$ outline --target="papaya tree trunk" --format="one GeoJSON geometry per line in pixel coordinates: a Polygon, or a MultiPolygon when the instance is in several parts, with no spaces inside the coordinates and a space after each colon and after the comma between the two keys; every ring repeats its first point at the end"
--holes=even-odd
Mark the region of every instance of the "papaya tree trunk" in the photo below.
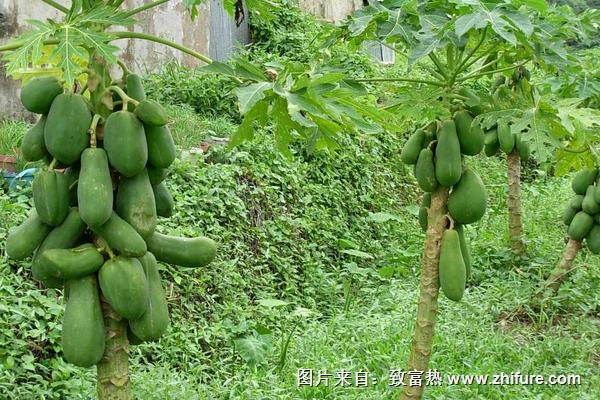
{"type": "Polygon", "coordinates": [[[537,294],[538,298],[542,297],[546,290],[551,289],[553,293],[556,293],[567,276],[573,268],[573,262],[582,246],[582,242],[570,239],[567,244],[561,259],[547,280],[542,285],[537,294]]]}
{"type": "MultiPolygon", "coordinates": [[[[446,207],[448,196],[448,188],[440,188],[432,194],[431,206],[428,210],[428,225],[425,244],[421,263],[420,288],[415,329],[409,358],[407,371],[415,370],[423,372],[427,371],[432,350],[434,331],[438,308],[439,278],[439,259],[442,236],[447,224],[446,207]]],[[[421,386],[409,386],[408,374],[406,374],[401,400],[410,400],[421,399],[424,389],[425,379],[421,379],[421,386]]]]}
{"type": "Polygon", "coordinates": [[[127,321],[115,312],[102,297],[102,306],[104,317],[106,336],[106,343],[105,352],[102,359],[97,366],[97,391],[99,400],[133,400],[133,395],[130,384],[128,359],[129,345],[127,335],[127,321]]]}
{"type": "Polygon", "coordinates": [[[509,236],[511,249],[515,255],[521,255],[525,254],[526,250],[523,238],[523,230],[521,195],[521,160],[518,152],[515,150],[508,155],[508,197],[507,201],[508,205],[509,221],[509,236]]]}

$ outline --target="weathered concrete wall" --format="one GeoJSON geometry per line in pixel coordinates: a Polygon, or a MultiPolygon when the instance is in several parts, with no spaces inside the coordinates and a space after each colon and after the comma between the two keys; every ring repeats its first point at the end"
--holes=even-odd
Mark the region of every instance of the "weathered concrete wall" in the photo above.
{"type": "Polygon", "coordinates": [[[312,14],[332,22],[340,21],[353,12],[364,5],[363,0],[300,0],[299,2],[301,7],[312,14]]]}
{"type": "MultiPolygon", "coordinates": [[[[237,27],[228,15],[222,12],[222,0],[210,0],[199,7],[199,17],[193,22],[181,1],[171,1],[137,16],[138,24],[133,27],[115,29],[127,29],[151,34],[171,40],[220,60],[226,59],[237,44],[236,41],[246,42],[250,39],[247,24],[237,27]]],[[[128,65],[138,72],[154,71],[170,61],[176,60],[187,66],[195,66],[201,64],[197,59],[165,46],[151,42],[139,40],[123,40],[114,42],[123,49],[121,56],[128,65]]],[[[0,44],[8,42],[10,38],[28,29],[27,19],[60,18],[62,14],[39,0],[0,0],[0,44]]],[[[24,113],[18,101],[19,83],[5,77],[3,65],[0,61],[0,119],[20,116],[24,113]]],[[[147,2],[147,0],[126,0],[124,4],[129,10],[147,2]]],[[[67,0],[58,0],[60,4],[69,5],[67,0]]]]}

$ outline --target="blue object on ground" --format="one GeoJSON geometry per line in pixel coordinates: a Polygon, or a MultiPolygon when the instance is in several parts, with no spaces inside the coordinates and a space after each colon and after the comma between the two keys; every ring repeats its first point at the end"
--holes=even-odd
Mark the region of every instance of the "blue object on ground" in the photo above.
{"type": "Polygon", "coordinates": [[[6,171],[2,171],[3,178],[8,181],[9,185],[9,189],[14,189],[18,185],[24,186],[28,186],[32,183],[34,176],[38,169],[36,168],[30,168],[17,173],[11,173],[6,171]]]}

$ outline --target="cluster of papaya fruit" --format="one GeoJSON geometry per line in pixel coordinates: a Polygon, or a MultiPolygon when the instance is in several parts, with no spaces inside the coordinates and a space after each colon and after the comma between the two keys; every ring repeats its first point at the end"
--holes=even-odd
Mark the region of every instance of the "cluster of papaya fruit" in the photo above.
{"type": "Polygon", "coordinates": [[[563,221],[568,227],[568,234],[571,239],[577,241],[585,241],[589,250],[594,254],[600,254],[600,173],[598,169],[588,169],[580,171],[574,178],[572,182],[572,188],[576,195],[571,199],[564,212],[563,221]]]}
{"type": "Polygon", "coordinates": [[[512,153],[516,150],[521,160],[525,161],[529,160],[531,153],[530,148],[528,143],[522,139],[522,133],[513,133],[510,124],[506,122],[499,122],[485,133],[485,152],[486,156],[491,157],[497,154],[500,150],[508,155],[512,153]]]}
{"type": "Polygon", "coordinates": [[[462,297],[471,268],[471,258],[469,248],[465,238],[463,225],[475,223],[484,216],[487,206],[487,192],[481,179],[477,173],[464,165],[463,155],[473,156],[480,153],[484,146],[484,133],[479,125],[473,123],[472,111],[458,110],[452,119],[430,124],[424,128],[416,130],[407,141],[401,153],[401,159],[405,164],[414,165],[414,174],[419,186],[425,193],[419,213],[419,221],[424,231],[428,227],[428,210],[431,205],[431,193],[441,187],[451,188],[447,203],[448,213],[451,221],[450,226],[443,234],[439,269],[440,277],[440,285],[445,295],[452,300],[459,301],[462,297]]]}
{"type": "Polygon", "coordinates": [[[216,254],[216,243],[207,237],[189,238],[172,237],[155,232],[159,216],[168,217],[173,213],[174,201],[164,183],[169,167],[176,157],[176,149],[168,127],[166,111],[157,103],[147,99],[139,75],[127,75],[125,88],[112,87],[121,97],[122,110],[110,112],[104,117],[94,113],[91,102],[80,94],[65,92],[61,82],[52,77],[34,79],[23,88],[20,100],[29,111],[41,114],[39,121],[25,136],[22,143],[22,154],[29,161],[46,160],[49,165],[36,175],[32,185],[34,207],[25,223],[11,230],[7,239],[6,252],[12,259],[22,260],[32,256],[32,276],[47,287],[58,288],[64,286],[68,298],[63,321],[62,339],[64,358],[77,366],[89,367],[99,362],[105,350],[105,327],[100,295],[111,308],[128,322],[128,333],[132,343],[159,339],[169,325],[167,301],[159,273],[157,260],[186,267],[202,267],[211,262],[216,254]]]}

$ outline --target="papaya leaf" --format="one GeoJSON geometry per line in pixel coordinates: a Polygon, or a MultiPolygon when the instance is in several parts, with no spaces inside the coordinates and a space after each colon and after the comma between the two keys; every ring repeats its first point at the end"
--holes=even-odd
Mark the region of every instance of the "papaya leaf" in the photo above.
{"type": "Polygon", "coordinates": [[[247,86],[239,87],[234,90],[239,102],[239,107],[240,111],[243,115],[249,112],[257,103],[265,98],[265,92],[273,88],[273,84],[269,82],[261,82],[259,83],[251,84],[247,86]]]}

